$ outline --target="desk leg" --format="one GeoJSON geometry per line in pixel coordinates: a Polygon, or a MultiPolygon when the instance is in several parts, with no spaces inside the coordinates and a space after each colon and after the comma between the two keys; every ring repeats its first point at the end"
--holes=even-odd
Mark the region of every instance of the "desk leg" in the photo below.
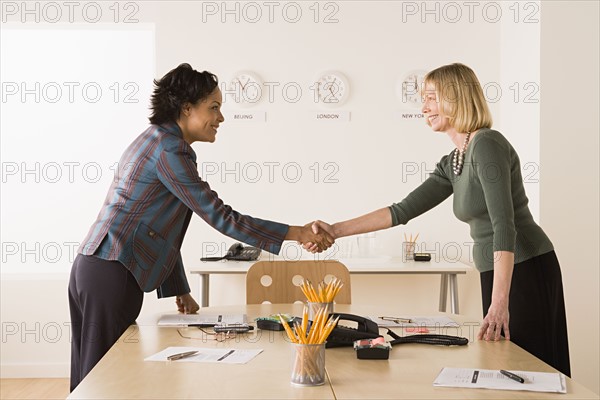
{"type": "Polygon", "coordinates": [[[457,279],[457,275],[455,274],[450,274],[449,279],[449,286],[451,301],[451,312],[454,314],[459,314],[458,295],[457,279]]]}
{"type": "Polygon", "coordinates": [[[200,299],[200,307],[208,307],[209,305],[209,274],[199,274],[200,284],[200,292],[199,297],[200,295],[199,301],[200,299]]]}
{"type": "Polygon", "coordinates": [[[447,293],[448,285],[448,274],[446,273],[442,273],[441,276],[440,288],[439,309],[440,312],[445,312],[446,310],[447,293]]]}

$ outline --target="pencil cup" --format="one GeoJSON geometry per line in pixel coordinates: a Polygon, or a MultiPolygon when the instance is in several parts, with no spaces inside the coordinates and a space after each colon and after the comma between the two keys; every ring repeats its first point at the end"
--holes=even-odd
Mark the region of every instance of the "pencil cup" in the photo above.
{"type": "Polygon", "coordinates": [[[402,243],[402,248],[403,260],[405,261],[414,260],[415,248],[415,242],[406,242],[406,241],[402,243]]]}
{"type": "Polygon", "coordinates": [[[312,321],[314,321],[314,319],[317,313],[321,308],[325,308],[325,314],[326,316],[334,312],[334,303],[332,302],[307,302],[308,310],[308,319],[312,321]]]}
{"type": "Polygon", "coordinates": [[[325,384],[325,343],[319,344],[308,344],[292,343],[292,364],[291,383],[295,385],[304,386],[316,386],[325,384]]]}

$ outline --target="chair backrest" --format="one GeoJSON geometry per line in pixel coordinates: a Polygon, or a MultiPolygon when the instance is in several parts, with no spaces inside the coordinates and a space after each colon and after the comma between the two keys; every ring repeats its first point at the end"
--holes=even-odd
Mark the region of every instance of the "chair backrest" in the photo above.
{"type": "Polygon", "coordinates": [[[305,302],[306,298],[299,286],[305,278],[311,281],[315,286],[324,280],[327,284],[334,277],[340,279],[344,284],[334,300],[335,303],[344,304],[351,304],[351,284],[349,271],[346,266],[339,262],[326,260],[328,261],[260,261],[252,265],[248,271],[246,278],[246,304],[260,304],[264,302],[277,303],[286,303],[305,302]]]}

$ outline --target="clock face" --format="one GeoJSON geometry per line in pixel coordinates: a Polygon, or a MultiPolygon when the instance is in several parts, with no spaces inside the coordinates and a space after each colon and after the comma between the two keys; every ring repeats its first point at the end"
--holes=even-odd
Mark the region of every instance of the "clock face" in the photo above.
{"type": "Polygon", "coordinates": [[[229,90],[235,103],[241,106],[251,106],[257,104],[261,99],[263,95],[263,91],[264,87],[261,79],[256,74],[246,71],[239,72],[229,81],[229,90]]]}
{"type": "Polygon", "coordinates": [[[424,77],[427,72],[423,70],[415,70],[406,74],[405,77],[399,80],[397,86],[397,94],[403,105],[413,108],[422,108],[422,94],[424,77]]]}
{"type": "Polygon", "coordinates": [[[343,104],[349,96],[349,91],[350,89],[348,79],[341,73],[337,71],[329,71],[320,75],[320,76],[315,84],[315,101],[320,104],[330,106],[334,106],[343,104]]]}

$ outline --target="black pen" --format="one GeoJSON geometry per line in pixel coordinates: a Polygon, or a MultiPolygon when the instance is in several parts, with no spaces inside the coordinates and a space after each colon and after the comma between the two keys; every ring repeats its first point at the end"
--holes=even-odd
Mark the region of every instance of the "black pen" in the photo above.
{"type": "Polygon", "coordinates": [[[521,377],[515,374],[505,370],[500,370],[500,373],[505,376],[520,383],[524,383],[525,382],[524,378],[521,377]]]}
{"type": "Polygon", "coordinates": [[[228,357],[229,355],[233,354],[235,350],[231,350],[225,354],[218,359],[217,360],[217,361],[221,361],[228,357]]]}

